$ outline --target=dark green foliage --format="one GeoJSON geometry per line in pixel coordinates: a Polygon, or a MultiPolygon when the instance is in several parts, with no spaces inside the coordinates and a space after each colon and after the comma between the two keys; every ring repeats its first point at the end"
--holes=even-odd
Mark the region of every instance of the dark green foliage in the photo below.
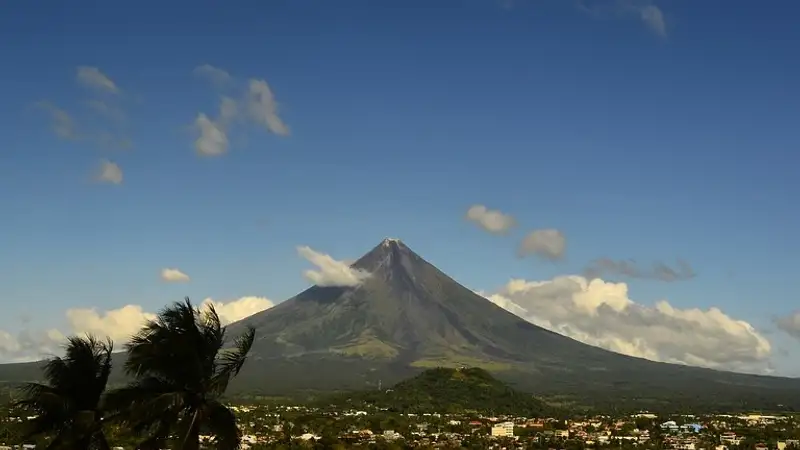
{"type": "Polygon", "coordinates": [[[163,448],[169,436],[176,436],[173,448],[188,450],[199,448],[199,436],[202,431],[215,436],[217,449],[230,450],[239,448],[240,436],[233,413],[220,401],[231,379],[238,374],[246,360],[256,332],[251,328],[235,339],[231,349],[222,349],[226,343],[226,328],[222,326],[215,310],[210,306],[202,312],[195,308],[187,298],[185,302],[175,304],[161,311],[156,319],[147,323],[143,329],[133,337],[127,347],[126,373],[136,379],[127,386],[110,392],[107,397],[107,403],[117,419],[134,433],[144,437],[140,449],[163,448]]]}
{"type": "Polygon", "coordinates": [[[22,431],[21,439],[26,440],[36,436],[49,435],[52,439],[48,449],[93,450],[106,450],[108,446],[103,430],[103,410],[101,401],[111,369],[111,356],[113,345],[110,341],[105,342],[99,341],[92,336],[82,337],[73,336],[69,338],[65,350],[65,356],[53,358],[44,364],[44,378],[47,384],[37,383],[27,383],[21,387],[21,398],[14,406],[28,411],[36,417],[28,421],[22,431]]]}
{"type": "Polygon", "coordinates": [[[387,408],[391,411],[407,413],[462,413],[472,411],[488,414],[512,414],[520,416],[534,417],[552,414],[556,411],[531,395],[516,391],[493,377],[485,370],[478,368],[451,369],[447,368],[437,368],[427,370],[417,376],[399,383],[386,391],[373,391],[337,396],[327,402],[340,402],[356,406],[363,404],[370,404],[380,408],[387,408]]]}

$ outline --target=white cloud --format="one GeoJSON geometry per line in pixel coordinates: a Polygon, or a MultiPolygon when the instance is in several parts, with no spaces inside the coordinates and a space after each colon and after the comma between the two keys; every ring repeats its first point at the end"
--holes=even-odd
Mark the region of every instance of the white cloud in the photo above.
{"type": "Polygon", "coordinates": [[[516,225],[516,221],[513,216],[501,212],[497,210],[492,210],[483,205],[477,204],[470,207],[466,214],[466,218],[474,223],[486,231],[496,234],[505,234],[516,225]]]}
{"type": "Polygon", "coordinates": [[[579,10],[595,18],[599,19],[616,16],[619,17],[636,17],[655,34],[662,38],[667,36],[667,26],[663,11],[650,0],[607,0],[595,2],[589,6],[585,0],[578,0],[576,4],[579,10]]]}
{"type": "Polygon", "coordinates": [[[654,263],[649,267],[638,263],[634,260],[615,260],[608,258],[601,258],[591,262],[583,272],[589,278],[602,277],[606,275],[620,275],[630,278],[647,279],[670,282],[693,279],[697,274],[689,263],[679,259],[674,267],[660,261],[654,263]]]}
{"type": "MultiPolygon", "coordinates": [[[[267,82],[262,79],[250,79],[243,92],[238,96],[238,100],[227,96],[221,96],[217,117],[213,119],[205,113],[199,113],[194,122],[194,127],[199,135],[195,142],[195,149],[199,154],[209,156],[217,156],[226,153],[229,148],[229,137],[230,129],[237,120],[247,120],[263,127],[275,134],[282,136],[286,136],[290,134],[289,128],[278,115],[279,106],[271,89],[267,82]]],[[[236,86],[228,72],[207,64],[194,69],[195,75],[210,79],[218,88],[227,83],[236,86]]]]}
{"type": "Polygon", "coordinates": [[[104,100],[91,99],[86,102],[87,106],[98,114],[111,120],[118,123],[126,121],[126,114],[122,109],[104,100]]]}
{"type": "Polygon", "coordinates": [[[239,111],[239,106],[237,102],[233,99],[229,97],[222,96],[220,101],[219,114],[219,119],[222,124],[227,125],[238,115],[239,111]]]}
{"type": "Polygon", "coordinates": [[[195,126],[199,133],[199,137],[195,140],[195,148],[198,154],[205,156],[218,156],[227,152],[229,143],[226,131],[222,124],[209,119],[205,114],[200,113],[195,120],[195,126]]]}
{"type": "Polygon", "coordinates": [[[96,175],[96,180],[103,183],[120,184],[123,182],[123,172],[119,165],[108,160],[102,160],[96,175]]]}
{"type": "Polygon", "coordinates": [[[695,308],[683,309],[675,308],[666,301],[660,301],[652,307],[637,303],[628,297],[628,286],[624,283],[613,283],[599,279],[589,280],[580,276],[563,276],[547,281],[528,281],[515,279],[494,293],[480,293],[499,306],[535,324],[586,343],[624,354],[659,361],[742,371],[767,372],[771,350],[770,342],[747,322],[734,319],[717,308],[703,310],[695,308]]]}
{"type": "Polygon", "coordinates": [[[180,270],[176,268],[165,268],[161,270],[160,275],[162,281],[169,282],[186,282],[190,281],[190,277],[186,274],[180,270]]]}
{"type": "MultiPolygon", "coordinates": [[[[120,104],[121,100],[119,96],[101,98],[93,98],[80,102],[94,112],[93,117],[83,117],[80,121],[72,114],[48,101],[38,101],[34,106],[47,112],[51,119],[51,128],[55,135],[62,139],[92,144],[105,149],[126,149],[132,147],[132,142],[124,127],[127,116],[120,104]],[[96,120],[98,115],[107,120],[96,120]]],[[[78,67],[77,78],[81,84],[91,87],[97,92],[119,92],[118,86],[95,67],[78,67]]]]}
{"type": "Polygon", "coordinates": [[[316,251],[307,246],[299,246],[297,249],[298,254],[316,266],[319,270],[305,270],[304,275],[307,280],[319,286],[357,286],[370,276],[368,272],[350,267],[349,265],[342,261],[337,261],[330,256],[316,251]]]}
{"type": "Polygon", "coordinates": [[[796,311],[792,313],[785,316],[775,318],[774,322],[777,327],[789,335],[797,339],[800,339],[800,311],[796,311]]]}
{"type": "Polygon", "coordinates": [[[221,86],[231,81],[231,76],[227,71],[205,63],[204,65],[196,67],[193,72],[197,76],[207,79],[218,86],[221,86]]]}
{"type": "Polygon", "coordinates": [[[213,305],[220,318],[222,323],[225,325],[235,322],[270,308],[275,305],[272,301],[264,297],[250,296],[246,296],[235,300],[226,302],[216,301],[211,298],[207,298],[202,302],[202,306],[213,305]]]}
{"type": "Polygon", "coordinates": [[[199,132],[199,136],[195,142],[195,148],[198,154],[205,156],[218,156],[227,152],[229,148],[228,128],[239,113],[239,105],[235,100],[229,97],[223,96],[220,99],[219,111],[217,119],[213,120],[201,112],[195,120],[195,129],[199,132]]]}
{"type": "Polygon", "coordinates": [[[247,97],[247,108],[250,118],[258,124],[265,126],[268,130],[277,135],[282,136],[288,136],[290,132],[289,128],[278,115],[279,106],[270,87],[265,80],[250,79],[247,97]]]}
{"type": "Polygon", "coordinates": [[[536,255],[549,260],[557,260],[562,258],[565,252],[566,246],[566,241],[565,237],[561,231],[556,229],[538,229],[527,234],[519,246],[518,253],[522,257],[530,255],[536,255]]]}
{"type": "Polygon", "coordinates": [[[118,93],[119,91],[117,86],[108,76],[103,73],[96,67],[84,66],[77,67],[77,81],[85,86],[101,91],[112,93],[118,93]]]}
{"type": "Polygon", "coordinates": [[[660,8],[651,4],[643,5],[636,8],[642,21],[656,34],[662,37],[666,37],[667,33],[664,15],[660,8]]]}
{"type": "Polygon", "coordinates": [[[57,354],[60,350],[60,345],[64,340],[64,335],[56,330],[52,330],[44,332],[35,332],[28,330],[24,330],[16,335],[0,330],[0,362],[23,362],[41,359],[57,354]]]}
{"type": "Polygon", "coordinates": [[[59,138],[67,140],[74,140],[79,138],[79,134],[77,128],[74,118],[64,110],[47,101],[40,101],[33,105],[47,112],[51,118],[51,126],[52,130],[59,138]]]}
{"type": "MultiPolygon", "coordinates": [[[[130,304],[117,309],[99,312],[97,308],[75,308],[67,310],[65,314],[67,326],[65,331],[54,329],[43,331],[25,330],[15,335],[0,329],[0,363],[11,362],[19,362],[37,360],[61,353],[67,335],[83,335],[90,333],[102,338],[109,337],[114,340],[116,349],[121,350],[123,345],[149,320],[156,318],[156,313],[146,311],[141,306],[130,304]]],[[[223,324],[228,324],[269,308],[273,306],[273,302],[264,297],[252,296],[246,296],[227,301],[218,301],[208,298],[201,303],[201,307],[213,304],[223,324]]]]}
{"type": "Polygon", "coordinates": [[[124,343],[144,325],[146,321],[154,319],[157,315],[144,311],[140,305],[127,305],[117,309],[103,312],[99,312],[94,308],[79,308],[67,310],[66,315],[70,328],[70,332],[76,334],[84,334],[89,333],[101,337],[108,336],[119,344],[124,343]]]}

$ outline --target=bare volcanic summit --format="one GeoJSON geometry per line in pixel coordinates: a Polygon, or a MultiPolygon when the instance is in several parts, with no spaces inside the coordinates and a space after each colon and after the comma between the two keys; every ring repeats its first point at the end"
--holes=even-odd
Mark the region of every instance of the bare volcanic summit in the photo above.
{"type": "Polygon", "coordinates": [[[800,397],[800,381],[795,379],[739,374],[657,362],[626,356],[585,344],[534,325],[501,308],[466,288],[426,261],[397,239],[386,239],[351,266],[370,274],[359,285],[352,287],[314,286],[272,308],[232,325],[233,333],[239,326],[252,325],[257,329],[257,342],[238,388],[273,393],[302,389],[322,390],[371,388],[382,382],[386,385],[431,367],[474,366],[484,368],[519,389],[549,395],[565,395],[584,405],[612,397],[615,403],[690,400],[694,403],[707,399],[717,406],[722,398],[733,407],[778,407],[800,397]]]}

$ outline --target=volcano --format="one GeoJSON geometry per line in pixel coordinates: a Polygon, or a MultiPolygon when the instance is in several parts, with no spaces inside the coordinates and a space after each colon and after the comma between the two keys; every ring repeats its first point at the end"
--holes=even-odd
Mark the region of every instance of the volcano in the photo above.
{"type": "Polygon", "coordinates": [[[398,239],[386,239],[350,266],[370,274],[359,285],[348,287],[314,286],[272,308],[232,325],[232,334],[247,325],[257,328],[257,340],[241,384],[275,393],[289,389],[361,389],[394,382],[432,367],[480,367],[522,390],[545,395],[556,395],[581,404],[597,404],[609,400],[616,405],[627,402],[637,407],[644,401],[651,409],[661,403],[674,404],[675,400],[701,404],[707,399],[715,405],[728,401],[730,407],[778,407],[800,397],[800,380],[741,374],[651,361],[623,355],[585,344],[529,323],[466,288],[426,261],[398,239]]]}
{"type": "Polygon", "coordinates": [[[353,287],[315,286],[270,309],[250,317],[234,326],[250,325],[256,328],[258,335],[256,354],[266,357],[297,357],[323,354],[400,362],[417,367],[460,365],[500,367],[534,363],[543,367],[549,364],[547,356],[541,351],[553,345],[569,346],[571,352],[588,363],[607,352],[583,345],[531,324],[497,306],[459,284],[416,254],[398,239],[386,239],[350,267],[370,274],[361,284],[353,287]]]}
{"type": "MultiPolygon", "coordinates": [[[[396,239],[386,239],[350,266],[369,274],[356,286],[314,286],[271,308],[230,325],[228,335],[236,335],[247,326],[253,326],[258,334],[248,362],[231,387],[233,394],[277,395],[344,390],[367,390],[392,384],[435,367],[449,368],[474,367],[485,370],[515,389],[555,399],[561,405],[594,407],[603,411],[613,408],[694,412],[749,409],[800,410],[800,379],[742,374],[656,362],[615,353],[580,342],[529,323],[459,284],[396,239]]],[[[40,375],[41,363],[0,365],[0,382],[30,380],[40,375]]],[[[115,367],[122,368],[123,353],[114,357],[115,367]]]]}

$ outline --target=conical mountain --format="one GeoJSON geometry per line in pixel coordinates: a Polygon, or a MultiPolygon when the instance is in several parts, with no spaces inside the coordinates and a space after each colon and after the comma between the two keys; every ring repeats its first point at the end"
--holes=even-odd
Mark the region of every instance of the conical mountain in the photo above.
{"type": "MultiPolygon", "coordinates": [[[[430,367],[481,367],[521,391],[558,396],[559,400],[588,405],[672,410],[690,407],[695,411],[729,409],[800,409],[800,379],[750,375],[655,362],[631,357],[587,345],[529,323],[472,292],[420,257],[399,240],[387,238],[351,266],[367,276],[355,286],[314,286],[272,308],[230,325],[230,334],[237,334],[245,324],[256,327],[257,335],[250,359],[232,386],[234,392],[282,394],[304,390],[368,389],[392,384],[430,367]]],[[[3,381],[33,380],[40,373],[41,363],[0,365],[0,386],[3,381]]]]}
{"type": "Polygon", "coordinates": [[[458,364],[494,367],[532,363],[540,349],[550,346],[552,341],[571,346],[584,358],[593,353],[608,353],[578,343],[535,326],[504,310],[459,284],[415,253],[399,240],[386,239],[353,264],[352,268],[369,274],[359,285],[350,287],[314,286],[273,308],[246,319],[241,323],[255,326],[258,331],[257,353],[262,357],[299,356],[324,353],[401,362],[414,366],[454,365],[458,364]]]}
{"type": "Polygon", "coordinates": [[[662,363],[626,356],[585,344],[534,325],[495,305],[457,282],[419,256],[398,239],[386,239],[350,266],[369,275],[357,286],[314,286],[276,306],[233,325],[234,330],[243,325],[254,325],[258,336],[240,388],[276,393],[299,389],[375,388],[381,380],[385,385],[420,372],[423,368],[470,366],[486,369],[520,389],[543,394],[567,395],[587,404],[610,401],[616,405],[629,403],[635,407],[656,408],[658,399],[664,404],[700,404],[717,406],[726,401],[729,407],[785,405],[788,398],[800,398],[800,381],[794,379],[749,375],[662,363]]]}

